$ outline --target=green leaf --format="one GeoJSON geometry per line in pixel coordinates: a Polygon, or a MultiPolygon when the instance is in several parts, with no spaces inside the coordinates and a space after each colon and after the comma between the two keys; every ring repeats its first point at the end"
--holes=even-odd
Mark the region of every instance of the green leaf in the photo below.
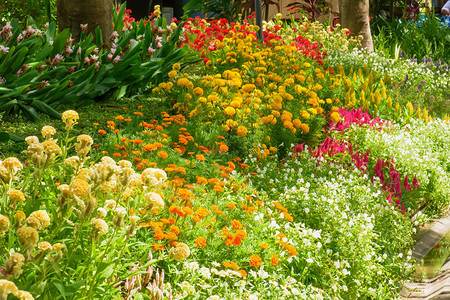
{"type": "Polygon", "coordinates": [[[33,81],[38,75],[39,74],[37,70],[34,69],[27,72],[23,75],[18,78],[14,83],[14,86],[26,85],[28,83],[33,81]]]}
{"type": "Polygon", "coordinates": [[[103,282],[103,278],[104,279],[111,277],[111,276],[114,271],[114,264],[108,263],[102,263],[99,269],[100,269],[103,271],[99,271],[99,276],[98,274],[99,280],[100,278],[103,282]]]}
{"type": "Polygon", "coordinates": [[[114,24],[114,28],[116,32],[121,33],[123,28],[125,11],[126,9],[126,2],[127,1],[123,2],[118,13],[114,13],[113,20],[114,24]]]}
{"type": "Polygon", "coordinates": [[[96,39],[96,43],[98,47],[101,47],[103,44],[103,39],[101,29],[98,25],[95,30],[96,39]]]}
{"type": "Polygon", "coordinates": [[[19,102],[17,104],[20,108],[27,118],[33,121],[37,121],[40,120],[39,116],[33,107],[23,104],[19,102]]]}
{"type": "Polygon", "coordinates": [[[11,58],[12,64],[11,64],[9,69],[13,72],[14,72],[18,71],[21,66],[23,65],[24,59],[28,52],[28,48],[26,47],[25,47],[21,49],[11,58]]]}
{"type": "Polygon", "coordinates": [[[55,37],[53,44],[53,49],[51,55],[53,57],[57,54],[62,52],[64,50],[67,40],[70,36],[70,32],[69,28],[66,28],[55,37]]]}
{"type": "Polygon", "coordinates": [[[51,107],[45,103],[39,100],[35,99],[31,102],[30,106],[34,107],[38,110],[46,114],[51,117],[55,118],[56,119],[61,119],[61,114],[60,114],[55,110],[51,107]]]}
{"type": "Polygon", "coordinates": [[[56,32],[56,24],[57,23],[54,22],[50,23],[47,29],[46,38],[46,42],[49,42],[55,38],[56,32]]]}
{"type": "Polygon", "coordinates": [[[23,93],[30,85],[28,84],[29,85],[25,85],[17,87],[11,91],[11,92],[4,95],[0,96],[0,99],[6,99],[14,97],[19,95],[23,93]]]}
{"type": "Polygon", "coordinates": [[[15,99],[13,99],[5,103],[2,103],[0,106],[0,112],[4,112],[2,111],[9,112],[12,108],[12,107],[17,105],[18,103],[19,102],[15,99]]]}
{"type": "MultiPolygon", "coordinates": [[[[35,60],[40,61],[47,59],[51,52],[52,52],[53,48],[53,46],[48,42],[46,43],[45,43],[43,47],[37,52],[35,56],[35,60]]],[[[42,64],[44,64],[43,62],[42,64]]]]}
{"type": "Polygon", "coordinates": [[[0,132],[0,141],[3,142],[10,140],[11,140],[15,142],[23,142],[26,140],[16,135],[11,134],[6,132],[0,132]]]}

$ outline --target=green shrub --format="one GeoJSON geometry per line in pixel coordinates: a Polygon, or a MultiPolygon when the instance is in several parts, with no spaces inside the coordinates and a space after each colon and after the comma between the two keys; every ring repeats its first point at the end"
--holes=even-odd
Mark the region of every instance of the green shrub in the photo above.
{"type": "Polygon", "coordinates": [[[38,118],[37,111],[59,118],[57,110],[63,105],[78,106],[110,98],[118,98],[138,92],[144,92],[150,84],[155,84],[163,80],[171,69],[172,65],[182,59],[185,49],[179,48],[177,43],[182,26],[177,28],[167,27],[167,20],[160,18],[152,22],[142,22],[124,27],[124,7],[114,15],[114,26],[117,31],[110,38],[110,46],[103,44],[99,27],[96,32],[97,40],[91,35],[82,34],[80,42],[74,43],[67,28],[58,34],[55,23],[51,23],[45,32],[30,27],[22,33],[17,18],[4,26],[0,40],[0,89],[0,112],[8,116],[22,111],[25,115],[34,120],[38,118]]]}

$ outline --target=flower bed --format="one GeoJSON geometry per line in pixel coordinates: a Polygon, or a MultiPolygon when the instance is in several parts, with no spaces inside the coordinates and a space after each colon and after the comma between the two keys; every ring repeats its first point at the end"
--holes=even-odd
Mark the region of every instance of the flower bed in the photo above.
{"type": "Polygon", "coordinates": [[[412,272],[411,248],[415,229],[411,217],[423,205],[422,198],[434,209],[425,213],[427,217],[437,216],[448,204],[447,184],[437,185],[436,175],[448,181],[448,122],[435,119],[421,111],[421,122],[411,105],[404,107],[391,97],[388,78],[367,67],[351,71],[344,67],[328,68],[325,37],[338,37],[346,46],[351,44],[340,29],[320,29],[318,24],[283,24],[278,21],[265,24],[265,45],[256,40],[253,26],[247,21],[241,24],[218,21],[193,20],[184,25],[184,48],[202,58],[198,65],[174,64],[165,81],[154,87],[152,97],[133,108],[123,107],[118,115],[103,123],[92,119],[92,132],[71,136],[83,112],[67,111],[62,114],[62,130],[44,125],[40,137],[26,137],[25,163],[11,156],[0,162],[1,195],[0,246],[3,252],[0,261],[0,297],[10,293],[21,299],[44,298],[211,299],[329,299],[396,298],[403,282],[412,272]]]}

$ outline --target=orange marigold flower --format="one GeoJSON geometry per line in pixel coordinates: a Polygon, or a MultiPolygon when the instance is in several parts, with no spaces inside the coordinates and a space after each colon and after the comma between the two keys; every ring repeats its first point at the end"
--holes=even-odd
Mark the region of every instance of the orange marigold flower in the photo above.
{"type": "Polygon", "coordinates": [[[144,116],[143,115],[141,112],[134,112],[134,115],[144,116]]]}
{"type": "Polygon", "coordinates": [[[182,210],[185,215],[193,215],[194,212],[193,209],[187,206],[185,208],[184,206],[182,210]]]}
{"type": "Polygon", "coordinates": [[[233,262],[231,262],[231,268],[235,270],[236,272],[239,268],[240,267],[236,264],[238,263],[233,262]]]}
{"type": "Polygon", "coordinates": [[[241,222],[239,220],[233,219],[231,222],[232,229],[233,227],[236,230],[241,229],[243,226],[241,222]]]}
{"type": "Polygon", "coordinates": [[[164,233],[161,229],[162,228],[156,227],[154,230],[154,238],[158,240],[161,240],[165,238],[165,234],[164,233]]]}
{"type": "Polygon", "coordinates": [[[275,266],[278,264],[279,260],[279,259],[278,255],[272,255],[271,258],[271,263],[274,267],[275,266]]]}
{"type": "Polygon", "coordinates": [[[250,258],[250,265],[256,268],[259,268],[262,264],[262,260],[260,256],[256,255],[251,255],[250,258]]]}
{"type": "Polygon", "coordinates": [[[169,232],[163,236],[165,237],[163,238],[170,240],[176,240],[178,238],[176,234],[173,232],[169,232]]]}
{"type": "Polygon", "coordinates": [[[206,185],[208,182],[206,178],[200,176],[196,176],[197,180],[198,181],[195,183],[200,184],[206,185]]]}
{"type": "Polygon", "coordinates": [[[236,232],[236,236],[242,239],[246,238],[247,237],[247,233],[243,230],[237,230],[236,232]]]}
{"type": "Polygon", "coordinates": [[[222,143],[220,143],[219,151],[220,150],[222,152],[227,152],[229,149],[227,145],[222,143]]]}
{"type": "Polygon", "coordinates": [[[106,134],[106,131],[101,129],[97,131],[99,132],[98,133],[102,135],[106,134]]]}
{"type": "Polygon", "coordinates": [[[93,123],[94,127],[95,126],[101,125],[98,123],[93,123]]]}
{"type": "Polygon", "coordinates": [[[174,233],[178,235],[180,233],[180,229],[179,227],[175,225],[171,225],[170,228],[170,230],[174,233]]]}
{"type": "Polygon", "coordinates": [[[235,209],[236,207],[237,206],[233,203],[227,203],[226,206],[231,209],[235,209]]]}
{"type": "Polygon", "coordinates": [[[165,248],[163,245],[159,245],[154,242],[152,245],[153,249],[155,250],[153,251],[160,251],[158,250],[163,251],[165,250],[165,248]]]}
{"type": "Polygon", "coordinates": [[[113,153],[113,156],[116,157],[121,157],[121,154],[119,153],[113,153]]]}
{"type": "Polygon", "coordinates": [[[199,238],[195,239],[195,243],[198,248],[202,248],[206,247],[207,243],[206,239],[203,237],[197,237],[199,238]]]}
{"type": "Polygon", "coordinates": [[[114,119],[118,120],[122,120],[125,118],[121,115],[118,116],[114,119]]]}
{"type": "Polygon", "coordinates": [[[241,275],[241,277],[245,278],[247,276],[247,272],[244,270],[239,270],[239,272],[241,275]]]}
{"type": "Polygon", "coordinates": [[[260,243],[259,247],[260,245],[260,249],[265,249],[269,248],[268,244],[264,242],[262,243],[260,243]]]}
{"type": "Polygon", "coordinates": [[[205,208],[201,207],[200,207],[196,210],[195,215],[195,216],[200,217],[198,218],[204,219],[206,216],[211,214],[209,210],[205,208]]]}
{"type": "Polygon", "coordinates": [[[224,190],[220,185],[216,185],[213,187],[213,191],[218,192],[223,192],[224,190]]]}
{"type": "Polygon", "coordinates": [[[244,126],[239,126],[237,129],[237,135],[240,137],[245,137],[247,135],[248,129],[244,126]]]}
{"type": "Polygon", "coordinates": [[[199,154],[200,155],[196,155],[196,159],[200,161],[205,161],[205,157],[203,155],[199,154]]]}
{"type": "Polygon", "coordinates": [[[164,151],[160,151],[159,153],[158,151],[158,156],[160,156],[162,158],[167,158],[168,156],[168,154],[164,151]]]}

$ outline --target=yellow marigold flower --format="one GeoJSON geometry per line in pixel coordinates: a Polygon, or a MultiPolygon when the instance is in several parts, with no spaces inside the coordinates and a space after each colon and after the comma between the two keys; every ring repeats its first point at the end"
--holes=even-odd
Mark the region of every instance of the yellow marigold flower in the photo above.
{"type": "Polygon", "coordinates": [[[149,202],[152,212],[157,213],[158,213],[159,210],[163,209],[165,204],[164,201],[161,196],[157,193],[153,192],[150,192],[144,195],[144,200],[149,201],[149,202]]]}
{"type": "Polygon", "coordinates": [[[282,108],[282,102],[276,101],[272,103],[272,109],[277,110],[281,110],[282,108]]]}
{"type": "Polygon", "coordinates": [[[244,126],[239,126],[237,129],[237,135],[241,137],[243,137],[247,135],[248,129],[244,126]]]}
{"type": "Polygon", "coordinates": [[[177,76],[178,72],[175,70],[173,70],[168,73],[169,78],[173,78],[177,76]]]}
{"type": "Polygon", "coordinates": [[[24,263],[25,259],[25,257],[21,254],[16,252],[16,253],[11,254],[7,261],[6,262],[6,270],[5,270],[8,274],[10,276],[13,278],[17,278],[21,273],[22,275],[22,271],[21,269],[24,263]]]}
{"type": "Polygon", "coordinates": [[[56,129],[54,127],[46,125],[45,127],[44,125],[41,131],[42,136],[47,140],[52,138],[52,136],[56,133],[56,129]]]}
{"type": "Polygon", "coordinates": [[[287,121],[291,121],[292,117],[293,117],[292,113],[285,111],[283,111],[283,113],[281,117],[281,121],[283,122],[287,121]]]}
{"type": "Polygon", "coordinates": [[[194,87],[193,94],[197,96],[198,96],[198,97],[203,95],[203,91],[202,88],[198,87],[196,87],[195,89],[194,87]]]}
{"type": "Polygon", "coordinates": [[[285,128],[290,130],[293,129],[293,123],[289,121],[287,121],[287,120],[283,122],[283,125],[285,128]]]}
{"type": "Polygon", "coordinates": [[[42,228],[47,228],[50,224],[50,218],[48,214],[45,210],[37,210],[39,211],[35,211],[30,214],[30,217],[34,217],[38,219],[40,221],[42,228]]]}
{"type": "Polygon", "coordinates": [[[19,291],[15,284],[12,282],[8,280],[2,279],[0,279],[0,299],[7,299],[9,294],[14,294],[18,292],[19,291]]]}
{"type": "Polygon", "coordinates": [[[178,261],[181,261],[187,258],[190,254],[190,250],[188,246],[184,243],[177,243],[176,245],[169,250],[169,255],[173,258],[178,261]]]}
{"type": "Polygon", "coordinates": [[[303,133],[308,133],[309,131],[310,130],[308,125],[303,123],[302,122],[301,126],[300,126],[303,133]]]}
{"type": "Polygon", "coordinates": [[[249,93],[255,90],[256,88],[257,87],[253,84],[244,84],[246,85],[242,86],[242,90],[247,93],[249,93]]]}
{"type": "Polygon", "coordinates": [[[9,218],[6,216],[0,214],[0,236],[3,236],[5,232],[7,232],[9,228],[10,224],[9,218]]]}
{"type": "Polygon", "coordinates": [[[337,112],[332,112],[330,116],[331,121],[334,123],[336,123],[340,121],[340,114],[337,112]]]}
{"type": "Polygon", "coordinates": [[[20,190],[10,189],[7,193],[8,197],[10,197],[14,202],[18,201],[19,203],[23,203],[24,199],[25,201],[25,196],[20,190]]]}
{"type": "Polygon", "coordinates": [[[69,110],[62,113],[62,120],[65,124],[66,126],[66,130],[68,130],[72,129],[75,124],[77,124],[77,120],[79,119],[79,116],[77,112],[73,110],[69,110]]]}
{"type": "Polygon", "coordinates": [[[272,110],[271,114],[275,117],[277,117],[277,118],[281,116],[280,112],[276,110],[272,110]]]}
{"type": "Polygon", "coordinates": [[[316,115],[318,113],[316,109],[315,108],[311,108],[309,109],[308,109],[311,114],[316,115]]]}
{"type": "Polygon", "coordinates": [[[89,189],[89,183],[84,180],[80,178],[76,178],[74,179],[73,179],[69,186],[73,194],[79,197],[84,197],[88,195],[89,189]]]}
{"type": "Polygon", "coordinates": [[[306,120],[310,118],[310,114],[306,111],[305,112],[304,110],[300,112],[300,116],[305,119],[306,119],[306,120]]]}
{"type": "Polygon", "coordinates": [[[301,122],[299,119],[295,119],[291,122],[293,123],[293,127],[297,129],[299,129],[302,123],[301,122]]]}
{"type": "Polygon", "coordinates": [[[230,104],[231,107],[235,108],[239,108],[241,104],[239,101],[237,101],[233,100],[230,104]]]}
{"type": "Polygon", "coordinates": [[[189,79],[185,78],[179,78],[177,82],[177,86],[189,89],[193,89],[193,84],[189,79]]]}
{"type": "Polygon", "coordinates": [[[173,70],[175,70],[179,71],[181,69],[181,65],[179,63],[175,63],[172,67],[173,70]]]}
{"type": "Polygon", "coordinates": [[[39,237],[38,233],[35,228],[29,227],[20,227],[16,232],[17,235],[21,244],[27,248],[28,250],[32,250],[36,245],[38,241],[39,237]]]}
{"type": "Polygon", "coordinates": [[[167,175],[165,171],[160,169],[152,168],[148,168],[143,171],[141,175],[141,179],[144,184],[148,186],[156,186],[163,185],[167,179],[167,175]]]}
{"type": "Polygon", "coordinates": [[[229,106],[224,110],[225,115],[232,116],[236,113],[236,111],[233,107],[229,106]]]}

